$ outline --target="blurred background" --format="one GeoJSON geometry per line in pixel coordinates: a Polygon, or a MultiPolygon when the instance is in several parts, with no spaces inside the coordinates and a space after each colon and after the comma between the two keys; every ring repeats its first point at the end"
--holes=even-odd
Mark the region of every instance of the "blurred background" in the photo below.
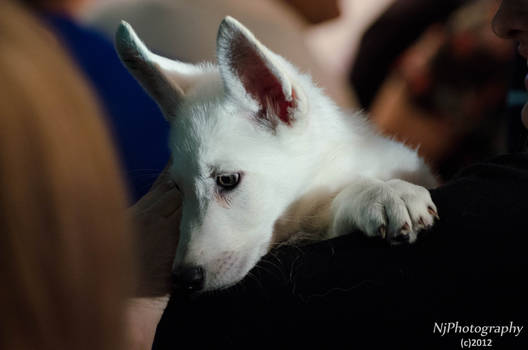
{"type": "Polygon", "coordinates": [[[250,28],[263,43],[312,75],[314,79],[344,110],[363,109],[382,132],[417,148],[444,182],[466,165],[486,159],[497,154],[520,150],[525,144],[519,116],[520,108],[525,98],[522,79],[526,66],[517,55],[511,42],[497,38],[490,25],[497,1],[493,0],[160,0],[27,0],[57,36],[74,59],[97,94],[109,122],[127,177],[133,199],[143,195],[168,159],[166,143],[167,126],[159,111],[122,67],[112,47],[113,34],[121,18],[128,21],[152,50],[163,55],[188,62],[214,61],[217,26],[225,15],[232,15],[250,28]]]}
{"type": "Polygon", "coordinates": [[[0,264],[0,273],[7,288],[0,288],[0,309],[5,320],[0,329],[0,349],[119,349],[124,341],[124,299],[130,295],[134,282],[132,256],[151,248],[148,244],[138,244],[134,252],[131,231],[138,230],[142,243],[152,238],[154,247],[172,248],[163,240],[143,233],[141,227],[129,227],[127,208],[145,194],[168,162],[168,125],[157,106],[122,65],[114,49],[113,36],[119,22],[126,19],[154,52],[187,62],[214,61],[216,32],[223,17],[230,14],[246,25],[267,46],[313,76],[314,80],[346,111],[364,110],[380,132],[416,148],[444,182],[465,166],[502,153],[519,151],[526,148],[526,131],[520,124],[520,109],[527,99],[523,78],[527,74],[526,61],[519,57],[512,42],[498,39],[491,30],[491,18],[498,1],[492,0],[0,0],[0,264]]]}

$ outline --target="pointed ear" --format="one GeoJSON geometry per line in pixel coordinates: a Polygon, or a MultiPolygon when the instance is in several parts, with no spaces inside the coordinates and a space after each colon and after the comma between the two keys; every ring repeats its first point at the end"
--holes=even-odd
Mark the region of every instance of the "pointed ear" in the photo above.
{"type": "Polygon", "coordinates": [[[151,52],[138,37],[130,25],[122,20],[115,34],[115,46],[120,58],[129,71],[149,94],[159,105],[164,113],[165,117],[169,120],[173,117],[178,106],[185,94],[202,73],[201,69],[194,65],[168,59],[157,55],[151,52]]]}
{"type": "Polygon", "coordinates": [[[274,54],[256,39],[252,33],[236,20],[227,16],[220,24],[217,40],[217,59],[221,74],[227,91],[233,94],[237,93],[237,81],[241,82],[243,89],[258,103],[260,111],[256,114],[259,122],[263,122],[275,129],[279,123],[284,123],[289,126],[293,123],[295,110],[297,106],[297,98],[296,93],[291,83],[274,54]]]}

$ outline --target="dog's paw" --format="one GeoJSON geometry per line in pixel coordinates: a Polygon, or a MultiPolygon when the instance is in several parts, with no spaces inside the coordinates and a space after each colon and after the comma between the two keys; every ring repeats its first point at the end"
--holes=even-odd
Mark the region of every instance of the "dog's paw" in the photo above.
{"type": "Polygon", "coordinates": [[[359,229],[369,236],[379,236],[394,244],[407,243],[413,243],[421,230],[430,228],[438,217],[437,210],[427,189],[404,181],[395,179],[385,182],[379,181],[363,182],[347,187],[336,197],[334,205],[335,215],[334,229],[343,234],[353,228],[359,229]]]}
{"type": "MultiPolygon", "coordinates": [[[[406,211],[406,220],[402,228],[399,232],[394,232],[391,241],[400,241],[412,243],[416,240],[418,233],[422,230],[431,228],[434,224],[435,220],[439,219],[438,212],[436,206],[432,200],[429,191],[423,187],[415,185],[405,181],[397,179],[393,179],[386,182],[385,184],[390,187],[392,191],[401,201],[396,201],[397,205],[400,205],[402,211],[406,211]],[[405,208],[401,207],[401,202],[405,204],[405,208]]],[[[392,219],[388,214],[386,218],[390,221],[392,219]]]]}

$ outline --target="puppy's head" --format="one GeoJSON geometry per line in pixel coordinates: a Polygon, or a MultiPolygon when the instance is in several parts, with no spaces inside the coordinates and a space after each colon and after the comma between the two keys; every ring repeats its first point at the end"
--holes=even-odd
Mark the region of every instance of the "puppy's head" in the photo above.
{"type": "Polygon", "coordinates": [[[167,59],[150,52],[138,38],[130,26],[123,22],[116,33],[116,47],[121,58],[130,71],[159,105],[171,126],[170,146],[173,159],[171,174],[183,194],[183,208],[179,242],[174,267],[189,290],[208,290],[226,287],[241,280],[270,247],[274,223],[298,194],[306,175],[300,156],[308,145],[301,139],[307,122],[305,117],[306,99],[300,87],[310,79],[301,75],[286,61],[266,48],[244,27],[234,19],[227,17],[221,23],[217,39],[217,65],[193,65],[167,59]]]}

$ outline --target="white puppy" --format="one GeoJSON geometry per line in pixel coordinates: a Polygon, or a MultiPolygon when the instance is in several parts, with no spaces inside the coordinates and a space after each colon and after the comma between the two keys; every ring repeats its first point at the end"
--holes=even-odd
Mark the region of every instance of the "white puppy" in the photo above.
{"type": "Polygon", "coordinates": [[[352,115],[343,113],[312,81],[308,75],[300,73],[294,66],[259,42],[252,33],[233,18],[226,17],[220,25],[217,40],[217,64],[192,65],[163,58],[149,51],[126,22],[122,22],[116,34],[116,47],[121,58],[130,71],[157,102],[171,125],[170,145],[173,161],[171,172],[183,195],[183,208],[179,241],[174,267],[185,288],[194,291],[208,290],[227,287],[241,280],[273,244],[300,236],[321,239],[338,236],[358,229],[370,236],[380,236],[392,242],[415,242],[419,230],[433,225],[437,213],[429,193],[423,186],[435,187],[435,178],[416,152],[399,143],[379,135],[360,113],[352,115]]]}

